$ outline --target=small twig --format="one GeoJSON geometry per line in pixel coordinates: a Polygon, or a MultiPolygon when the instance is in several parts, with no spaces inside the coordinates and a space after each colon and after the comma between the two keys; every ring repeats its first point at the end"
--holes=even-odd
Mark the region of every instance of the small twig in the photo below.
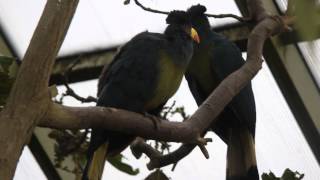
{"type": "MultiPolygon", "coordinates": [[[[242,17],[232,14],[221,14],[217,15],[211,14],[204,14],[208,17],[219,18],[233,18],[241,22],[247,22],[251,20],[251,18],[242,17]]],[[[171,12],[166,11],[162,11],[154,9],[147,7],[146,7],[139,2],[138,0],[134,0],[135,4],[143,9],[143,10],[155,13],[168,15],[171,12]]],[[[125,0],[124,3],[126,5],[130,3],[130,0],[125,0]]]]}
{"type": "Polygon", "coordinates": [[[208,142],[212,142],[212,139],[211,138],[207,138],[199,137],[198,140],[198,144],[197,144],[201,151],[207,160],[208,158],[209,160],[209,154],[205,146],[206,146],[208,142]]]}
{"type": "Polygon", "coordinates": [[[173,165],[171,169],[171,171],[174,171],[178,163],[179,162],[175,162],[174,164],[173,162],[173,165]]]}
{"type": "Polygon", "coordinates": [[[241,22],[247,22],[251,21],[251,17],[241,17],[234,14],[217,14],[219,15],[211,14],[206,14],[208,13],[204,14],[208,17],[219,18],[233,18],[241,22]]]}
{"type": "Polygon", "coordinates": [[[69,75],[73,68],[80,62],[81,58],[81,56],[79,56],[67,69],[63,74],[64,80],[64,82],[63,83],[67,90],[66,91],[63,95],[62,97],[66,96],[70,96],[78,100],[83,103],[97,102],[97,98],[90,96],[89,96],[86,98],[84,98],[75,93],[73,89],[69,86],[68,81],[69,83],[69,75]]]}
{"type": "MultiPolygon", "coordinates": [[[[168,15],[170,13],[166,11],[163,11],[152,9],[148,7],[143,6],[138,0],[134,0],[135,4],[143,9],[143,10],[155,13],[168,15]]],[[[130,2],[130,0],[126,0],[125,3],[129,4],[130,2]]]]}
{"type": "Polygon", "coordinates": [[[167,115],[171,112],[176,103],[175,99],[172,104],[168,107],[165,107],[163,108],[167,110],[164,111],[164,114],[162,116],[163,119],[167,119],[167,115]]]}
{"type": "Polygon", "coordinates": [[[64,83],[65,86],[67,90],[66,91],[63,95],[64,96],[70,96],[78,100],[83,103],[97,102],[97,98],[90,96],[89,96],[85,98],[82,97],[75,93],[73,89],[71,88],[70,87],[67,83],[64,83]]]}

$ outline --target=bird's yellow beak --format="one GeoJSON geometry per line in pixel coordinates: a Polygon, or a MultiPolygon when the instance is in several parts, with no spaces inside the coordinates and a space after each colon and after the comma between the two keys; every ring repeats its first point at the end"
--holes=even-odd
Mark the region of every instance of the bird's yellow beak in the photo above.
{"type": "Polygon", "coordinates": [[[196,30],[193,28],[191,28],[191,38],[196,42],[199,44],[200,43],[200,39],[198,34],[196,30]]]}

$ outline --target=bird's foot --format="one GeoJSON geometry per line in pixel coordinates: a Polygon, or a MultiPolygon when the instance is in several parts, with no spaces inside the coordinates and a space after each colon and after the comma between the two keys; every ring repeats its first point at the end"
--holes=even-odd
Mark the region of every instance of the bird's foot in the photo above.
{"type": "Polygon", "coordinates": [[[144,116],[150,119],[153,123],[156,130],[160,129],[159,128],[159,124],[161,123],[161,119],[158,117],[153,115],[146,112],[144,112],[144,116]]]}

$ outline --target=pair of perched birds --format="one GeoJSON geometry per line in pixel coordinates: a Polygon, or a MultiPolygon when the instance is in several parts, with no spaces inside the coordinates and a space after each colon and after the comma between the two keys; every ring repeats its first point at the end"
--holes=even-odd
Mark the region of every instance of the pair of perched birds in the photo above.
{"type": "MultiPolygon", "coordinates": [[[[186,11],[171,11],[166,20],[168,25],[163,34],[146,32],[140,33],[127,42],[116,55],[110,65],[104,68],[99,80],[98,89],[98,98],[97,106],[111,107],[123,109],[140,113],[148,113],[157,116],[169,98],[177,91],[184,74],[188,82],[191,91],[198,105],[205,100],[224,78],[242,66],[244,62],[239,49],[231,42],[224,37],[212,31],[205,13],[206,7],[197,4],[186,11]]],[[[233,99],[218,117],[219,119],[213,127],[213,131],[228,145],[227,156],[227,180],[255,180],[259,179],[256,163],[254,144],[256,113],[255,115],[255,103],[250,83],[233,99]]],[[[88,153],[88,161],[82,178],[86,180],[96,180],[101,179],[105,160],[109,156],[117,155],[129,145],[135,137],[133,135],[93,128],[88,153]]]]}

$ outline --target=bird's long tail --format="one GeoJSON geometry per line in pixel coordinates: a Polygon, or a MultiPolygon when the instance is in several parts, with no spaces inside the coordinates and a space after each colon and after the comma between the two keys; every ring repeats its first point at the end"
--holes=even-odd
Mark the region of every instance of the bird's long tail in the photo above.
{"type": "Polygon", "coordinates": [[[229,133],[229,137],[227,153],[227,180],[259,180],[259,175],[258,173],[255,153],[255,147],[254,138],[247,128],[233,128],[229,133]]]}
{"type": "Polygon", "coordinates": [[[100,180],[102,176],[103,171],[107,153],[109,143],[107,142],[103,144],[97,149],[91,153],[88,154],[88,158],[87,163],[82,176],[82,180],[100,180]]]}

